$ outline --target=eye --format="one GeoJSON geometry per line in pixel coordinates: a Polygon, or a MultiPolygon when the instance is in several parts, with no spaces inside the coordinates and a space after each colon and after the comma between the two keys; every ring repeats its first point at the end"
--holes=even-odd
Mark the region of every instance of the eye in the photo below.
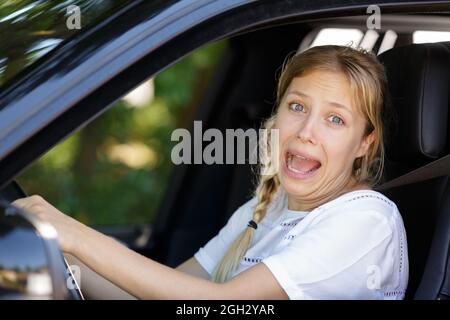
{"type": "Polygon", "coordinates": [[[305,107],[302,105],[298,103],[291,103],[290,105],[289,103],[289,108],[294,111],[297,112],[305,112],[305,107]]]}
{"type": "Polygon", "coordinates": [[[344,125],[344,123],[343,119],[338,116],[334,115],[329,118],[332,123],[338,125],[344,125]]]}

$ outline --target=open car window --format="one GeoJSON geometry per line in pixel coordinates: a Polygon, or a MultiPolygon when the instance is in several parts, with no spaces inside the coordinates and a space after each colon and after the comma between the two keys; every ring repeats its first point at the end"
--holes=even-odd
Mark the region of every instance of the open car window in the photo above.
{"type": "Polygon", "coordinates": [[[147,224],[152,222],[165,191],[172,172],[171,150],[175,142],[171,142],[171,134],[175,128],[188,127],[198,107],[200,98],[204,93],[212,72],[227,46],[227,41],[223,40],[195,51],[155,77],[147,80],[119,100],[105,113],[81,130],[56,146],[43,156],[16,179],[28,194],[40,194],[63,211],[73,215],[77,219],[89,225],[104,226],[147,224]]]}

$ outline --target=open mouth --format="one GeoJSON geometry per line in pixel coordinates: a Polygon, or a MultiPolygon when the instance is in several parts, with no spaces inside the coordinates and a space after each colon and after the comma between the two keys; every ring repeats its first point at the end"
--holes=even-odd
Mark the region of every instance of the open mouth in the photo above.
{"type": "Polygon", "coordinates": [[[300,154],[288,151],[286,154],[286,166],[288,170],[294,173],[304,175],[310,174],[318,170],[321,166],[321,162],[315,159],[309,158],[300,154]]]}

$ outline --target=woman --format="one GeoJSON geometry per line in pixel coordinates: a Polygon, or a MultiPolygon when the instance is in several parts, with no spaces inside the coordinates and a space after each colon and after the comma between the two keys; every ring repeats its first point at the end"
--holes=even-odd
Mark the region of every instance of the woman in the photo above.
{"type": "Polygon", "coordinates": [[[382,115],[385,110],[386,80],[383,67],[374,55],[348,47],[332,46],[319,46],[297,54],[285,65],[278,84],[276,112],[265,124],[265,128],[277,130],[279,138],[278,154],[274,158],[268,145],[268,156],[279,161],[264,161],[266,175],[261,175],[254,197],[235,212],[223,229],[191,258],[174,270],[131,251],[124,246],[63,214],[39,196],[34,196],[17,200],[13,204],[28,210],[53,224],[57,230],[62,250],[75,256],[94,270],[136,297],[166,299],[403,299],[408,280],[408,267],[406,237],[402,220],[395,204],[383,195],[371,189],[378,181],[382,173],[384,156],[382,115]]]}

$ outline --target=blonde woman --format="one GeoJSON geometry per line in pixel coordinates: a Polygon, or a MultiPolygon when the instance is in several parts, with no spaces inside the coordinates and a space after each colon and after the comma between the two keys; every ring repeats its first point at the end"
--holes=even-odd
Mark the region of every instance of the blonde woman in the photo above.
{"type": "Polygon", "coordinates": [[[382,194],[371,189],[382,175],[384,157],[382,116],[385,107],[386,81],[383,67],[374,55],[363,51],[341,46],[319,46],[307,50],[292,57],[285,65],[278,84],[277,107],[272,117],[265,122],[265,129],[278,129],[279,143],[277,161],[263,161],[273,174],[261,176],[253,198],[238,209],[219,233],[190,259],[174,270],[138,254],[107,237],[63,214],[38,195],[18,200],[13,203],[30,211],[53,224],[57,230],[62,250],[75,256],[96,272],[138,298],[151,299],[403,299],[408,281],[408,258],[404,226],[396,205],[382,194]]]}

